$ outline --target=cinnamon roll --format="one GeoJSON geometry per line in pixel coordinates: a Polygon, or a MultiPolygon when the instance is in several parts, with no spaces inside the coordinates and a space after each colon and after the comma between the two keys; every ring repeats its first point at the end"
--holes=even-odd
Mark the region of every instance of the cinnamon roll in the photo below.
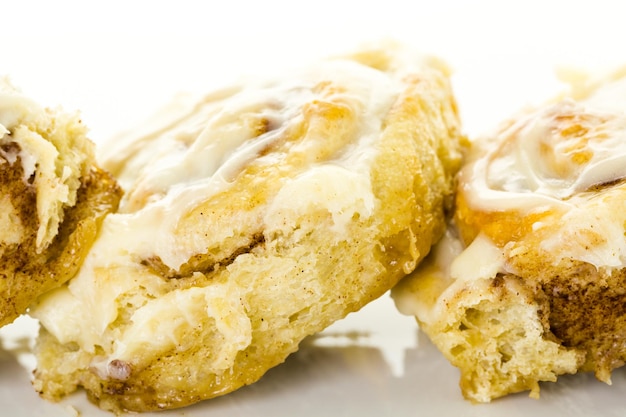
{"type": "Polygon", "coordinates": [[[626,144],[626,78],[616,76],[578,88],[570,95],[525,112],[506,122],[492,134],[478,140],[459,175],[454,220],[446,236],[427,262],[392,292],[400,311],[416,316],[420,326],[461,374],[461,389],[466,398],[476,402],[486,402],[510,393],[529,390],[532,397],[539,397],[540,381],[556,381],[560,374],[593,371],[600,381],[610,383],[611,371],[623,365],[626,358],[626,144]]]}
{"type": "Polygon", "coordinates": [[[445,230],[445,211],[451,206],[452,178],[459,167],[464,143],[446,69],[440,62],[395,47],[367,50],[348,57],[328,59],[306,69],[268,80],[250,81],[171,108],[152,125],[110,143],[103,162],[127,190],[117,213],[108,216],[77,277],[45,297],[32,312],[42,323],[34,385],[47,398],[56,399],[82,386],[103,409],[143,411],[180,407],[227,393],[255,381],[297,349],[301,340],[382,295],[418,264],[445,230]]]}

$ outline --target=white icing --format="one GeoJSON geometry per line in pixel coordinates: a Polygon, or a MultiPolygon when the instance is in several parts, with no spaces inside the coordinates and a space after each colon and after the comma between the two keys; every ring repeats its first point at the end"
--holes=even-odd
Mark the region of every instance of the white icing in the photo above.
{"type": "Polygon", "coordinates": [[[479,234],[466,249],[462,252],[451,262],[449,274],[452,278],[463,281],[468,281],[494,278],[498,272],[502,272],[504,268],[504,257],[501,248],[498,248],[488,237],[483,234],[479,234]]]}
{"type": "Polygon", "coordinates": [[[372,214],[375,202],[370,183],[367,176],[363,176],[340,166],[331,164],[324,164],[313,168],[283,186],[269,208],[264,218],[268,231],[296,228],[296,224],[290,224],[288,219],[295,219],[302,213],[315,209],[322,209],[327,210],[332,214],[334,225],[330,228],[340,235],[345,233],[347,224],[351,222],[353,216],[357,214],[363,218],[367,218],[372,214]]]}
{"type": "Polygon", "coordinates": [[[496,145],[492,141],[487,156],[478,159],[464,168],[462,175],[463,190],[473,208],[491,211],[525,209],[549,206],[570,206],[567,202],[569,198],[594,186],[626,177],[626,114],[598,112],[588,106],[567,100],[524,117],[499,134],[504,139],[496,145]],[[562,131],[580,125],[585,132],[580,135],[565,135],[562,131]],[[572,122],[570,118],[582,118],[581,121],[572,122]]]}
{"type": "MultiPolygon", "coordinates": [[[[315,98],[311,88],[318,79],[336,79],[339,84],[348,86],[346,94],[367,97],[364,120],[356,147],[350,153],[316,167],[295,181],[298,185],[288,185],[276,202],[284,208],[302,206],[307,200],[326,202],[334,186],[332,176],[336,173],[349,180],[353,190],[336,190],[335,195],[343,194],[334,204],[342,205],[348,199],[360,202],[354,207],[337,207],[334,214],[338,227],[355,213],[368,216],[373,206],[373,197],[369,180],[369,167],[376,152],[371,143],[380,132],[382,110],[389,107],[397,89],[389,88],[389,79],[377,72],[349,62],[337,61],[318,68],[319,73],[309,74],[311,81],[302,85],[288,80],[278,84],[248,89],[233,97],[216,113],[214,107],[195,107],[196,112],[187,118],[185,123],[163,134],[158,142],[166,144],[166,151],[152,150],[151,162],[138,173],[138,178],[119,208],[123,214],[110,215],[107,221],[115,231],[117,241],[124,241],[125,250],[144,258],[157,256],[169,267],[176,270],[193,255],[204,251],[203,242],[177,242],[174,230],[180,217],[201,202],[228,188],[237,174],[249,163],[259,163],[258,153],[274,141],[279,140],[292,123],[296,122],[302,105],[315,98]],[[280,126],[257,137],[241,120],[247,114],[259,114],[280,126]],[[282,196],[307,183],[307,199],[301,200],[282,196]],[[361,72],[361,77],[351,77],[351,70],[361,72]],[[364,76],[372,83],[354,82],[364,76]],[[136,202],[147,197],[147,204],[136,202]],[[314,182],[325,185],[312,186],[314,182]],[[205,124],[199,122],[204,118],[205,124]]],[[[303,197],[306,190],[302,189],[297,192],[303,197]]],[[[338,179],[335,185],[344,187],[338,179]]]]}

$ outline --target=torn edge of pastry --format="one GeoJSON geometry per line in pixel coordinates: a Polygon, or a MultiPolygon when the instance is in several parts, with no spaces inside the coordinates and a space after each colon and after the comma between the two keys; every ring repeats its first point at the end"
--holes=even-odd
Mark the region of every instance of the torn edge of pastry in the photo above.
{"type": "Polygon", "coordinates": [[[420,326],[451,363],[461,370],[460,386],[465,397],[475,402],[485,402],[512,393],[529,390],[532,397],[539,397],[540,381],[556,381],[559,375],[593,370],[598,379],[610,383],[611,370],[623,365],[626,358],[626,124],[626,72],[619,70],[600,81],[594,77],[576,78],[585,84],[573,86],[572,93],[576,98],[564,96],[532,111],[526,111],[503,124],[497,131],[476,141],[465,165],[459,173],[454,220],[446,236],[423,266],[391,292],[397,306],[404,313],[416,316],[420,326]]]}
{"type": "Polygon", "coordinates": [[[258,380],[267,370],[283,362],[304,339],[382,295],[421,261],[445,230],[445,216],[452,203],[453,177],[459,168],[465,143],[446,70],[404,48],[381,48],[353,57],[324,60],[304,69],[212,93],[141,130],[140,135],[126,135],[110,146],[104,163],[127,189],[118,212],[106,217],[102,231],[78,275],[66,285],[46,296],[33,312],[43,326],[36,350],[38,362],[34,384],[45,398],[58,399],[82,386],[94,402],[104,409],[141,411],[174,408],[222,395],[258,380]]]}
{"type": "Polygon", "coordinates": [[[0,78],[0,325],[8,324],[25,311],[29,305],[41,294],[64,283],[76,273],[97,232],[97,225],[105,214],[116,209],[121,193],[114,180],[95,165],[94,144],[86,136],[86,128],[77,114],[43,107],[16,89],[7,78],[0,78]]]}

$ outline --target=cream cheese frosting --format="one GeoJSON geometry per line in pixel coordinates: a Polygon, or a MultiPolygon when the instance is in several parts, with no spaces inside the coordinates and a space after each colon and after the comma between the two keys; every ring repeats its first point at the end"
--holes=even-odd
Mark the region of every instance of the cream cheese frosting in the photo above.
{"type": "MultiPolygon", "coordinates": [[[[528,208],[543,205],[560,206],[575,194],[583,192],[594,186],[614,181],[626,177],[626,114],[597,111],[587,103],[577,103],[571,100],[565,100],[547,108],[528,114],[500,134],[506,139],[492,149],[487,155],[469,164],[463,171],[462,180],[465,193],[473,206],[478,209],[495,210],[507,210],[528,208]]],[[[477,144],[480,149],[490,145],[492,141],[488,140],[483,144],[477,144]]]]}
{"type": "MultiPolygon", "coordinates": [[[[472,164],[467,182],[474,182],[474,193],[487,203],[492,199],[497,200],[496,195],[481,194],[483,188],[507,192],[514,196],[527,193],[535,193],[562,200],[566,199],[593,186],[626,177],[626,105],[623,98],[626,93],[626,77],[603,85],[579,100],[565,99],[522,116],[499,134],[506,138],[499,147],[493,147],[487,156],[472,164]]],[[[488,136],[478,143],[479,154],[494,142],[488,136]]]]}

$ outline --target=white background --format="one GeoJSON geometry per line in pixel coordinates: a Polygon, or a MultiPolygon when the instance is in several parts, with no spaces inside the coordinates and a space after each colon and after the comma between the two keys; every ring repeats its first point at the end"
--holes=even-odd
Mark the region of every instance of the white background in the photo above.
{"type": "Polygon", "coordinates": [[[281,67],[302,65],[318,57],[352,49],[361,43],[386,38],[396,39],[443,58],[455,69],[455,84],[467,130],[473,132],[488,127],[526,103],[542,99],[551,93],[554,70],[559,65],[594,68],[626,64],[626,27],[619,1],[408,1],[404,0],[362,1],[321,0],[307,1],[156,1],[113,0],[104,2],[15,0],[3,2],[0,12],[0,73],[8,74],[25,92],[49,105],[61,104],[71,110],[80,109],[98,142],[144,118],[176,92],[183,90],[205,90],[228,83],[236,77],[281,67]]]}
{"type": "MultiPolygon", "coordinates": [[[[596,70],[626,65],[626,19],[618,1],[409,1],[405,0],[367,1],[207,1],[137,2],[120,0],[97,2],[59,0],[43,2],[14,0],[0,4],[0,74],[8,75],[17,86],[43,104],[80,111],[94,141],[101,142],[144,119],[179,91],[203,92],[229,83],[238,77],[303,65],[317,58],[353,49],[360,44],[385,38],[395,39],[445,59],[454,70],[454,85],[467,133],[479,134],[526,104],[541,102],[563,87],[555,82],[554,71],[561,66],[596,70]]],[[[330,329],[314,346],[309,345],[259,383],[230,395],[171,415],[352,415],[367,416],[394,415],[483,416],[512,415],[626,415],[625,372],[615,372],[613,388],[595,382],[591,375],[580,375],[543,388],[543,400],[533,401],[520,394],[487,406],[473,406],[463,401],[457,387],[458,374],[437,353],[423,336],[418,341],[413,320],[397,315],[387,297],[330,329]],[[363,337],[347,339],[342,336],[355,329],[363,337]]],[[[20,326],[2,330],[5,335],[0,353],[0,414],[18,417],[45,415],[72,416],[74,406],[85,416],[105,415],[86,403],[82,394],[57,407],[39,400],[29,387],[27,373],[14,357],[21,345],[6,335],[19,335],[20,326]]]]}

